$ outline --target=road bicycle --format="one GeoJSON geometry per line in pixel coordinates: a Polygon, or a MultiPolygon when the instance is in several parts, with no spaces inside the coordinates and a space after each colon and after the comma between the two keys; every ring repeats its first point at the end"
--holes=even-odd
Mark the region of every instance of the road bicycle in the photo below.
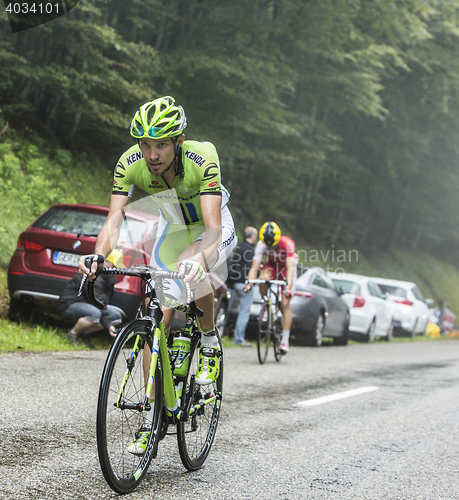
{"type": "MultiPolygon", "coordinates": [[[[136,266],[128,269],[110,268],[98,269],[95,276],[104,275],[137,276],[147,283],[145,287],[150,296],[148,306],[142,300],[136,319],[129,322],[120,330],[109,352],[102,375],[98,399],[96,428],[99,460],[104,477],[111,488],[118,493],[125,494],[134,490],[144,478],[152,459],[156,458],[159,443],[166,435],[176,434],[181,461],[188,471],[197,470],[203,465],[210,451],[216,432],[222,400],[223,370],[223,360],[220,336],[219,363],[219,374],[215,382],[207,385],[199,385],[194,381],[198,365],[201,335],[198,318],[204,314],[195,304],[189,284],[185,284],[188,306],[164,297],[160,303],[156,291],[161,289],[163,279],[183,279],[182,275],[176,272],[158,270],[150,266],[136,266]],[[190,336],[190,351],[179,360],[172,355],[165,333],[161,304],[186,313],[186,325],[182,332],[190,336]],[[151,428],[145,453],[141,456],[133,455],[127,449],[140,435],[140,430],[148,424],[151,428]],[[182,377],[173,373],[178,366],[186,366],[188,362],[188,367],[182,377]],[[154,407],[152,418],[147,421],[147,413],[154,407]],[[149,287],[149,279],[155,283],[155,288],[149,287]],[[169,426],[175,428],[169,433],[169,426]]],[[[104,306],[94,295],[94,280],[88,283],[88,295],[91,302],[98,307],[104,306]]]]}
{"type": "Polygon", "coordinates": [[[279,362],[281,358],[281,354],[280,349],[282,333],[282,311],[280,301],[280,286],[286,286],[286,282],[282,280],[267,280],[254,279],[250,280],[246,280],[246,284],[265,284],[267,287],[266,295],[263,297],[263,301],[258,318],[257,352],[260,364],[265,364],[270,346],[271,337],[273,342],[274,354],[276,361],[279,362]],[[276,285],[276,291],[272,288],[276,285]]]}

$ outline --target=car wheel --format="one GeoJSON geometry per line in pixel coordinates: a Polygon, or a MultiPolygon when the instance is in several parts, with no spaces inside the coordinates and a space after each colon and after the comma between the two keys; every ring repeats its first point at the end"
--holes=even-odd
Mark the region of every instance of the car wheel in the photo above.
{"type": "Polygon", "coordinates": [[[215,325],[218,330],[219,331],[221,336],[223,336],[227,321],[227,304],[224,302],[220,302],[215,315],[215,325]]]}
{"type": "Polygon", "coordinates": [[[343,329],[340,337],[335,337],[333,340],[335,345],[346,345],[348,344],[349,332],[349,324],[350,320],[348,316],[343,329]]]}
{"type": "Polygon", "coordinates": [[[10,302],[8,315],[11,320],[17,322],[22,322],[20,321],[29,322],[33,315],[34,309],[33,304],[20,300],[11,299],[10,302]]]}
{"type": "Polygon", "coordinates": [[[368,330],[366,334],[363,335],[363,341],[366,342],[370,343],[374,342],[375,338],[375,334],[376,324],[375,319],[373,319],[368,330]]]}
{"type": "Polygon", "coordinates": [[[393,318],[391,321],[385,337],[383,339],[389,342],[390,341],[391,341],[393,337],[394,327],[393,318]]]}
{"type": "Polygon", "coordinates": [[[318,347],[322,345],[323,337],[323,333],[325,325],[325,322],[324,317],[322,313],[320,313],[317,319],[315,327],[313,331],[310,339],[311,341],[311,346],[318,347]]]}

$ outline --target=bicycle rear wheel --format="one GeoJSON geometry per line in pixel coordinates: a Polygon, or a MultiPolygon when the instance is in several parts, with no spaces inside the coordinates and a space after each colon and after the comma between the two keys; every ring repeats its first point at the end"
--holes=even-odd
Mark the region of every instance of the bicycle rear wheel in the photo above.
{"type": "Polygon", "coordinates": [[[258,326],[257,349],[258,357],[260,364],[264,364],[267,358],[269,348],[271,332],[271,325],[272,321],[270,307],[269,303],[265,302],[262,306],[258,320],[258,326]]]}
{"type": "Polygon", "coordinates": [[[160,357],[158,361],[155,374],[155,411],[151,425],[152,429],[145,453],[141,457],[128,452],[127,448],[139,436],[138,431],[144,425],[149,423],[146,419],[147,412],[140,409],[145,400],[146,381],[144,381],[143,364],[145,355],[149,357],[151,350],[151,333],[148,325],[142,320],[135,320],[124,327],[118,335],[109,353],[104,369],[100,386],[97,413],[97,440],[99,459],[103,474],[110,487],[118,493],[124,494],[133,491],[141,481],[146,473],[152,459],[156,455],[158,431],[161,427],[162,413],[162,381],[160,357]],[[125,382],[119,405],[116,404],[121,388],[125,382]]]}
{"type": "Polygon", "coordinates": [[[274,354],[276,361],[278,362],[281,360],[282,356],[280,350],[282,335],[282,322],[280,317],[277,317],[275,321],[274,328],[273,340],[274,354]]]}
{"type": "MultiPolygon", "coordinates": [[[[204,405],[196,411],[185,421],[179,421],[177,428],[178,448],[183,465],[190,471],[199,469],[207,458],[214,440],[220,412],[221,397],[211,403],[204,405]]],[[[195,383],[193,388],[192,378],[196,373],[199,361],[200,333],[192,339],[190,351],[190,361],[187,375],[184,380],[185,384],[182,398],[181,409],[184,410],[191,397],[191,408],[217,394],[221,395],[223,387],[223,356],[219,359],[220,367],[219,376],[214,383],[201,386],[195,383]]]]}

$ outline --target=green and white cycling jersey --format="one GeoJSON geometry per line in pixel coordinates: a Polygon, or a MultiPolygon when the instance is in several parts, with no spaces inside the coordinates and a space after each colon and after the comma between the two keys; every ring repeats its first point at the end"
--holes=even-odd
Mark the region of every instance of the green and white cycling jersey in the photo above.
{"type": "MultiPolygon", "coordinates": [[[[116,167],[112,194],[131,196],[135,185],[150,195],[153,201],[159,208],[161,216],[158,226],[150,264],[159,269],[177,271],[177,261],[184,250],[190,245],[203,239],[206,231],[202,218],[200,195],[215,195],[221,197],[222,227],[222,243],[210,260],[209,267],[225,281],[228,267],[222,265],[231,253],[236,241],[234,223],[228,208],[229,194],[221,184],[220,168],[218,156],[215,147],[210,142],[185,141],[179,149],[172,189],[168,186],[161,176],[153,176],[149,170],[138,145],[134,145],[121,156],[116,167]]],[[[165,295],[180,301],[184,300],[182,293],[183,286],[180,280],[163,280],[163,288],[165,295]]],[[[196,299],[200,294],[198,289],[196,299]]]]}
{"type": "Polygon", "coordinates": [[[162,217],[172,224],[202,225],[202,215],[200,201],[201,194],[222,196],[222,210],[229,201],[229,193],[221,184],[221,180],[219,160],[216,149],[210,142],[185,141],[178,153],[178,160],[173,184],[171,190],[160,176],[153,176],[149,170],[138,145],[134,145],[121,156],[117,164],[114,176],[113,194],[131,196],[134,185],[153,196],[161,211],[162,217]]]}

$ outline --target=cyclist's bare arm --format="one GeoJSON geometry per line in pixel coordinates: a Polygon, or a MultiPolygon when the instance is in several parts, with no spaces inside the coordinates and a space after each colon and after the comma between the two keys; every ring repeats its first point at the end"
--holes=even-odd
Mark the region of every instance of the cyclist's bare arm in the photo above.
{"type": "MultiPolygon", "coordinates": [[[[179,259],[179,265],[182,260],[189,260],[199,267],[195,270],[191,270],[183,281],[186,283],[190,283],[192,287],[197,287],[202,282],[206,272],[214,265],[216,261],[218,248],[221,244],[222,227],[221,216],[221,204],[222,200],[221,196],[215,195],[201,195],[200,200],[202,217],[205,228],[205,234],[203,240],[197,245],[192,245],[182,253],[179,259]]],[[[202,329],[207,330],[213,327],[214,323],[214,305],[212,288],[207,280],[202,285],[201,292],[202,296],[196,300],[197,305],[201,308],[204,314],[200,321],[202,329]]],[[[184,266],[178,265],[179,272],[184,273],[184,266]]]]}
{"type": "MultiPolygon", "coordinates": [[[[124,210],[129,201],[129,197],[122,195],[112,195],[111,198],[109,212],[106,220],[98,236],[95,248],[94,254],[103,256],[105,260],[117,243],[121,226],[124,218],[124,210]]],[[[93,278],[97,267],[97,262],[93,262],[90,270],[84,265],[84,260],[80,260],[79,265],[80,271],[89,275],[88,277],[93,278]]]]}
{"type": "Polygon", "coordinates": [[[216,262],[217,251],[221,244],[222,234],[221,208],[222,200],[221,196],[215,195],[201,195],[201,199],[200,201],[203,220],[206,231],[204,238],[201,243],[200,248],[200,254],[195,257],[201,264],[207,268],[211,268],[216,262]]]}
{"type": "Polygon", "coordinates": [[[252,264],[252,266],[248,274],[247,279],[251,280],[257,278],[258,271],[260,267],[261,263],[261,260],[257,260],[253,259],[252,264]]]}
{"type": "Polygon", "coordinates": [[[295,257],[291,256],[293,257],[287,257],[286,261],[287,273],[286,282],[287,280],[287,290],[291,290],[293,285],[294,274],[295,266],[295,257]]]}
{"type": "MultiPolygon", "coordinates": [[[[252,262],[252,266],[248,273],[247,280],[253,280],[257,278],[258,271],[260,267],[261,264],[261,260],[257,260],[253,259],[252,262]]],[[[252,286],[251,282],[245,286],[245,289],[246,293],[249,293],[252,287],[252,286]]]]}
{"type": "MultiPolygon", "coordinates": [[[[217,195],[201,195],[201,208],[203,223],[205,227],[205,235],[203,239],[198,245],[194,245],[190,247],[180,256],[179,261],[186,260],[192,260],[198,262],[206,272],[213,267],[216,261],[218,248],[221,244],[222,229],[221,214],[221,206],[222,198],[217,195]]],[[[192,270],[188,275],[184,282],[190,282],[197,274],[192,270]]],[[[199,283],[194,283],[195,286],[199,283]]]]}

